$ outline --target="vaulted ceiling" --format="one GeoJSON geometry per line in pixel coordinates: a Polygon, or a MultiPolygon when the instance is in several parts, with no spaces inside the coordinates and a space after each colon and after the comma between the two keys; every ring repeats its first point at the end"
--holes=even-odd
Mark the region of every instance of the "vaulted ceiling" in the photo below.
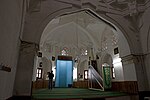
{"type": "Polygon", "coordinates": [[[109,33],[113,33],[113,32],[115,29],[101,18],[93,15],[85,11],[78,11],[80,12],[72,13],[68,14],[57,17],[50,22],[49,23],[45,29],[43,33],[41,38],[40,47],[42,51],[51,51],[50,49],[57,47],[60,48],[67,48],[76,50],[76,52],[82,49],[93,48],[97,51],[101,49],[102,48],[101,45],[102,40],[105,41],[103,38],[103,34],[105,34],[109,35],[109,33]]]}

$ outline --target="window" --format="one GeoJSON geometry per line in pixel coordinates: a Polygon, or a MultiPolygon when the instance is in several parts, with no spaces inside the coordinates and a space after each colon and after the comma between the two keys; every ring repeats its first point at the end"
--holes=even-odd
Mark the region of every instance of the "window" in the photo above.
{"type": "Polygon", "coordinates": [[[61,52],[62,55],[67,56],[69,51],[68,48],[64,47],[66,48],[63,48],[63,50],[61,52]]]}
{"type": "Polygon", "coordinates": [[[118,43],[117,34],[113,34],[112,37],[112,44],[113,46],[117,46],[118,43]]]}
{"type": "Polygon", "coordinates": [[[84,79],[87,80],[88,78],[88,70],[84,70],[84,79]]]}
{"type": "Polygon", "coordinates": [[[73,80],[76,81],[77,81],[77,68],[73,67],[73,80]]]}
{"type": "Polygon", "coordinates": [[[112,69],[112,78],[115,79],[115,70],[113,66],[112,69]]]}
{"type": "Polygon", "coordinates": [[[36,77],[39,79],[43,78],[42,77],[42,69],[41,68],[37,68],[37,72],[36,77]]]}
{"type": "Polygon", "coordinates": [[[88,51],[83,49],[81,49],[81,55],[85,55],[85,57],[88,53],[88,51]]]}
{"type": "Polygon", "coordinates": [[[102,44],[102,51],[104,51],[108,49],[107,45],[107,41],[104,41],[102,44]]]}
{"type": "Polygon", "coordinates": [[[62,55],[67,55],[65,50],[62,50],[62,55]]]}
{"type": "Polygon", "coordinates": [[[85,55],[89,54],[88,53],[87,49],[86,51],[85,49],[85,55]]]}

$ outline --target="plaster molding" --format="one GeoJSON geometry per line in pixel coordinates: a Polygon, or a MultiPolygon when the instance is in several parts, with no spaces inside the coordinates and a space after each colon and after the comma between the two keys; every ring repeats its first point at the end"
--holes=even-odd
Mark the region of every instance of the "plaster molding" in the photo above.
{"type": "Polygon", "coordinates": [[[123,60],[121,60],[123,64],[124,65],[129,64],[142,62],[144,60],[142,60],[144,55],[142,54],[137,55],[131,54],[132,55],[128,55],[120,58],[123,60]]]}
{"type": "Polygon", "coordinates": [[[149,3],[149,1],[147,1],[140,3],[134,0],[132,2],[128,1],[119,1],[115,0],[107,1],[100,0],[102,1],[96,0],[91,0],[93,1],[89,0],[55,0],[55,1],[63,3],[72,5],[72,7],[85,8],[87,6],[93,9],[97,12],[101,12],[108,13],[118,14],[124,16],[129,16],[127,15],[131,16],[135,14],[137,14],[141,12],[144,12],[147,7],[148,7],[149,3]]]}
{"type": "Polygon", "coordinates": [[[75,6],[81,8],[82,4],[81,5],[81,0],[54,0],[56,1],[68,4],[72,4],[70,5],[75,6]]]}
{"type": "Polygon", "coordinates": [[[35,54],[38,50],[38,45],[34,43],[23,41],[21,41],[20,47],[20,51],[25,54],[27,55],[28,54],[35,52],[35,54]]]}

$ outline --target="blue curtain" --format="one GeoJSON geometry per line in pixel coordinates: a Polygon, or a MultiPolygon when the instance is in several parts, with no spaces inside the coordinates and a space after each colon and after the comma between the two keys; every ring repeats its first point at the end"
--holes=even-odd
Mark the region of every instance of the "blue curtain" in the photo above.
{"type": "Polygon", "coordinates": [[[71,61],[61,60],[57,60],[56,69],[56,74],[55,87],[67,87],[72,84],[73,80],[73,62],[71,61]]]}

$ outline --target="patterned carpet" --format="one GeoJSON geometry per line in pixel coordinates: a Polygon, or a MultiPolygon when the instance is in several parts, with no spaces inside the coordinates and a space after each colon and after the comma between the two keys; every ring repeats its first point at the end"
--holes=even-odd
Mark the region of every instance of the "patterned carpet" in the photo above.
{"type": "MultiPolygon", "coordinates": [[[[33,90],[32,97],[33,100],[53,100],[51,99],[55,100],[66,99],[64,100],[68,99],[66,100],[70,99],[68,100],[74,99],[72,100],[79,99],[77,100],[84,99],[92,98],[90,99],[99,98],[99,100],[100,100],[100,98],[110,97],[123,96],[127,95],[127,94],[119,92],[104,91],[94,90],[89,89],[73,88],[54,88],[51,90],[47,89],[43,89],[33,90]]],[[[103,100],[105,100],[104,98],[103,100]]]]}

